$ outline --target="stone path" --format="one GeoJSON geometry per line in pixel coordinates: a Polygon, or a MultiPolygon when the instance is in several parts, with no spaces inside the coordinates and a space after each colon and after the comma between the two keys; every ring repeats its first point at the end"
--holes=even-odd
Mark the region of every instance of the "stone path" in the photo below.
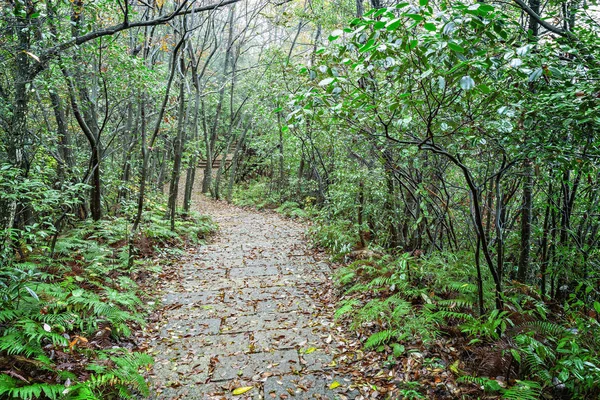
{"type": "Polygon", "coordinates": [[[220,228],[218,235],[208,244],[187,257],[179,272],[180,279],[173,279],[162,291],[162,311],[160,320],[152,326],[148,347],[157,362],[150,374],[154,399],[350,399],[358,397],[349,378],[336,374],[334,327],[330,310],[321,301],[328,286],[324,283],[331,275],[329,264],[317,260],[307,247],[303,234],[305,227],[275,214],[245,210],[200,198],[199,211],[212,216],[220,228]]]}

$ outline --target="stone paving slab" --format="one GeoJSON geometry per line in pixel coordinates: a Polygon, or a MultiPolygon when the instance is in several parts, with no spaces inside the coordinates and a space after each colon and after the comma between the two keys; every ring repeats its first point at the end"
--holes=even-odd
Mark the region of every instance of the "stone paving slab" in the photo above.
{"type": "Polygon", "coordinates": [[[285,350],[279,351],[220,357],[218,362],[212,375],[212,381],[229,380],[239,377],[250,378],[267,374],[280,375],[299,370],[300,367],[298,355],[295,350],[285,350]]]}
{"type": "Polygon", "coordinates": [[[206,335],[176,339],[172,338],[164,338],[151,342],[152,352],[164,358],[175,359],[182,359],[187,357],[202,356],[206,355],[211,356],[226,354],[232,355],[250,352],[254,345],[251,346],[250,335],[243,333],[241,334],[230,334],[206,335]]]}
{"type": "Polygon", "coordinates": [[[244,288],[236,290],[232,290],[225,293],[225,297],[224,301],[227,302],[237,299],[252,300],[266,300],[290,298],[298,296],[300,292],[297,288],[291,287],[273,287],[257,288],[254,287],[250,288],[244,288]]]}
{"type": "Polygon", "coordinates": [[[262,389],[261,385],[258,385],[251,390],[247,392],[242,396],[237,396],[232,394],[232,389],[219,383],[211,383],[203,385],[193,385],[177,387],[169,387],[157,392],[151,393],[150,400],[228,400],[232,399],[255,400],[263,400],[262,389]]]}
{"type": "Polygon", "coordinates": [[[173,292],[165,294],[162,299],[162,303],[165,305],[181,304],[185,305],[194,304],[206,304],[213,303],[217,302],[222,295],[220,291],[208,290],[204,290],[197,292],[173,292]]]}
{"type": "Polygon", "coordinates": [[[235,278],[230,278],[230,281],[234,283],[234,288],[262,288],[271,287],[292,286],[296,283],[294,280],[288,279],[279,275],[274,275],[270,276],[249,277],[235,278]]]}
{"type": "Polygon", "coordinates": [[[257,301],[256,306],[256,312],[285,312],[301,310],[307,311],[313,309],[314,305],[311,304],[305,300],[294,297],[286,297],[286,298],[266,300],[262,301],[257,301]]]}
{"type": "Polygon", "coordinates": [[[315,371],[325,371],[330,369],[333,361],[333,357],[331,354],[324,352],[322,347],[312,352],[301,354],[300,359],[301,357],[302,370],[314,372],[315,371]]]}
{"type": "Polygon", "coordinates": [[[153,370],[154,376],[160,376],[162,380],[167,382],[167,386],[172,385],[192,385],[203,384],[208,380],[210,356],[199,356],[190,359],[168,360],[161,360],[155,363],[153,370]]]}
{"type": "Polygon", "coordinates": [[[359,394],[354,390],[350,389],[351,380],[332,376],[312,375],[306,375],[302,376],[296,375],[287,375],[279,377],[269,377],[264,384],[264,399],[289,399],[293,398],[298,399],[332,399],[354,399],[359,394]]]}
{"type": "Polygon", "coordinates": [[[264,330],[264,322],[262,319],[260,314],[254,314],[250,315],[238,316],[233,316],[226,319],[223,325],[222,330],[224,332],[230,333],[234,333],[256,331],[264,330]]]}
{"type": "Polygon", "coordinates": [[[221,320],[214,318],[212,319],[196,319],[192,320],[186,319],[171,319],[161,330],[161,337],[178,337],[195,336],[219,333],[220,330],[221,320]]]}
{"type": "Polygon", "coordinates": [[[233,333],[255,331],[262,331],[274,329],[291,328],[298,328],[306,326],[309,324],[307,317],[296,312],[282,313],[270,313],[260,313],[249,315],[233,316],[226,319],[221,328],[222,332],[233,333]]]}
{"type": "Polygon", "coordinates": [[[199,337],[198,346],[204,348],[203,351],[213,355],[220,354],[230,354],[245,353],[249,352],[251,348],[249,336],[248,334],[241,333],[239,334],[224,334],[203,336],[199,337]]]}
{"type": "MultiPolygon", "coordinates": [[[[212,266],[209,268],[206,267],[206,262],[195,264],[188,264],[183,267],[182,270],[183,273],[182,280],[187,281],[194,281],[198,280],[203,281],[209,281],[217,277],[225,277],[227,273],[228,269],[225,265],[217,265],[213,264],[215,260],[211,260],[207,262],[212,266]]],[[[230,268],[232,263],[229,262],[227,264],[230,268]]]]}
{"type": "Polygon", "coordinates": [[[192,314],[195,318],[200,319],[225,318],[231,316],[247,315],[256,313],[256,309],[255,307],[256,301],[252,301],[248,302],[232,302],[227,304],[223,303],[207,304],[192,304],[179,307],[169,311],[169,319],[188,319],[192,314]]]}
{"type": "Polygon", "coordinates": [[[293,348],[298,349],[302,348],[306,349],[319,346],[323,343],[321,338],[309,328],[290,328],[286,329],[276,329],[264,331],[254,335],[254,345],[257,350],[262,351],[269,351],[275,349],[289,349],[293,348]]]}
{"type": "Polygon", "coordinates": [[[277,267],[273,266],[246,266],[238,268],[232,268],[229,273],[229,276],[233,278],[244,277],[266,276],[271,275],[278,275],[279,271],[277,267]]]}

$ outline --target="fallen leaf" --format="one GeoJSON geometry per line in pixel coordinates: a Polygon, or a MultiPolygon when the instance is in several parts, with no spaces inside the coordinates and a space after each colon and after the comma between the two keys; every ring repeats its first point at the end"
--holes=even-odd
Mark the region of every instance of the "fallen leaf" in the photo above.
{"type": "Polygon", "coordinates": [[[329,389],[333,390],[334,389],[342,385],[339,382],[335,381],[334,381],[329,385],[329,389]]]}
{"type": "Polygon", "coordinates": [[[253,386],[248,386],[244,387],[240,387],[233,390],[232,393],[234,395],[241,395],[253,389],[253,386]]]}

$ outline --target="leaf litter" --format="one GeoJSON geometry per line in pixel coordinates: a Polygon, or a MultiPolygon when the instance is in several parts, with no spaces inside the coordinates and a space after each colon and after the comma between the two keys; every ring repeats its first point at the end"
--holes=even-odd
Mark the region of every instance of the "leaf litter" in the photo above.
{"type": "MultiPolygon", "coordinates": [[[[348,327],[335,321],[334,314],[341,295],[333,285],[331,277],[338,266],[327,263],[325,253],[309,245],[304,233],[306,225],[271,212],[237,208],[227,204],[197,197],[196,205],[219,224],[220,230],[207,245],[189,251],[166,271],[156,289],[163,302],[152,317],[148,328],[140,334],[143,344],[156,359],[156,367],[147,374],[153,388],[154,398],[191,399],[269,399],[273,398],[370,399],[399,398],[405,382],[419,382],[433,398],[453,398],[458,392],[454,374],[445,369],[428,365],[427,359],[433,355],[419,343],[408,345],[395,367],[389,367],[388,352],[365,351],[364,342],[369,334],[368,327],[352,333],[348,327]],[[208,334],[202,329],[208,320],[218,322],[218,329],[208,334]],[[178,327],[167,329],[168,335],[160,334],[175,319],[178,327]]],[[[447,350],[444,358],[453,361],[459,358],[456,352],[447,350]]],[[[445,342],[438,344],[446,349],[453,348],[445,342]]]]}

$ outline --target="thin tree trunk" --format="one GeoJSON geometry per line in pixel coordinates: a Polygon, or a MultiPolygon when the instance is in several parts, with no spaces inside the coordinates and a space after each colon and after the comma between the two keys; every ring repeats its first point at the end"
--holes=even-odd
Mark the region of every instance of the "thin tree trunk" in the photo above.
{"type": "MultiPolygon", "coordinates": [[[[168,206],[168,216],[170,219],[170,227],[173,232],[175,229],[175,222],[177,198],[179,189],[179,181],[181,166],[182,156],[184,145],[185,108],[185,97],[184,84],[183,77],[180,86],[180,101],[178,115],[178,122],[176,138],[173,147],[173,156],[174,158],[169,191],[168,206]]],[[[181,62],[183,68],[183,59],[181,62]]]]}
{"type": "Polygon", "coordinates": [[[227,197],[227,201],[230,202],[232,201],[233,185],[234,187],[236,173],[238,168],[240,155],[243,144],[245,140],[246,135],[249,129],[250,128],[246,127],[237,143],[235,151],[233,156],[232,165],[229,171],[229,181],[227,197]]]}
{"type": "Polygon", "coordinates": [[[230,7],[228,22],[229,26],[228,39],[222,73],[221,86],[219,93],[219,98],[215,115],[210,134],[210,139],[206,140],[207,162],[203,182],[202,193],[209,193],[212,182],[212,166],[215,144],[217,139],[218,125],[222,108],[222,104],[224,99],[225,89],[225,81],[231,57],[231,51],[233,39],[233,26],[235,11],[235,7],[230,7]]]}
{"type": "Polygon", "coordinates": [[[525,282],[529,273],[530,265],[531,229],[532,231],[532,213],[533,203],[532,198],[534,179],[533,163],[530,159],[526,159],[523,164],[524,170],[523,195],[523,201],[521,213],[521,236],[520,255],[517,273],[517,279],[521,282],[525,282]]]}

